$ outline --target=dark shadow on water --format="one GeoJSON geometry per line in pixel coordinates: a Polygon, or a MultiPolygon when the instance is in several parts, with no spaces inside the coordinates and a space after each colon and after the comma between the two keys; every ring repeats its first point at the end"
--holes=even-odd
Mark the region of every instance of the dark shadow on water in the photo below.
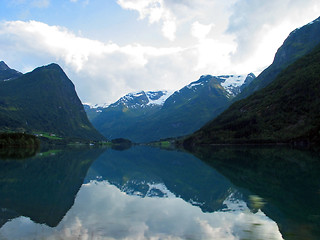
{"type": "Polygon", "coordinates": [[[38,151],[39,151],[39,148],[32,147],[18,148],[12,147],[9,147],[5,148],[0,148],[0,161],[3,159],[23,159],[35,156],[38,151]]]}
{"type": "Polygon", "coordinates": [[[319,239],[320,235],[320,160],[319,153],[280,147],[205,147],[194,150],[193,154],[218,171],[231,181],[235,186],[246,189],[262,198],[266,203],[263,210],[269,217],[277,222],[282,233],[285,239],[319,239]]]}
{"type": "Polygon", "coordinates": [[[51,150],[44,153],[38,154],[34,157],[23,159],[0,159],[0,227],[9,220],[19,216],[23,216],[28,217],[36,223],[43,223],[51,227],[56,226],[74,203],[75,197],[82,184],[88,169],[92,163],[104,150],[102,149],[79,149],[75,150],[51,150]]]}

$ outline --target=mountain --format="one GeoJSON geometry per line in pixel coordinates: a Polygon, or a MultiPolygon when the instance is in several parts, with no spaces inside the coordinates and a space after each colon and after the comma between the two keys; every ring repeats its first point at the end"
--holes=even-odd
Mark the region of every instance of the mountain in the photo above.
{"type": "MultiPolygon", "coordinates": [[[[12,131],[36,133],[46,133],[64,138],[74,138],[92,140],[101,140],[105,138],[95,130],[88,120],[81,102],[76,93],[74,85],[58,64],[52,64],[35,69],[29,73],[24,74],[8,81],[0,81],[0,131],[12,131]]],[[[6,70],[2,71],[8,71],[8,69],[2,64],[6,70]]]]}
{"type": "MultiPolygon", "coordinates": [[[[94,118],[92,122],[95,127],[105,136],[110,139],[121,138],[128,138],[136,141],[133,136],[137,133],[137,129],[136,129],[139,125],[139,123],[144,121],[153,114],[158,112],[161,108],[164,102],[170,95],[170,91],[140,91],[142,92],[130,93],[122,97],[116,102],[112,104],[107,107],[96,111],[102,111],[99,115],[94,118]]],[[[146,133],[138,133],[140,135],[146,133]]]]}
{"type": "Polygon", "coordinates": [[[242,86],[250,83],[256,77],[252,74],[236,76],[232,75],[216,76],[207,75],[201,76],[199,80],[191,83],[173,94],[167,91],[149,92],[140,92],[128,94],[106,108],[97,116],[92,121],[93,125],[107,138],[127,138],[135,142],[145,142],[154,141],[165,138],[186,135],[198,129],[207,122],[227,108],[231,101],[241,90],[242,86]]]}
{"type": "Polygon", "coordinates": [[[276,143],[281,142],[287,143],[291,142],[298,143],[310,143],[320,145],[320,59],[320,43],[312,52],[302,57],[282,71],[274,81],[266,87],[256,92],[247,98],[236,102],[218,117],[196,132],[183,141],[185,146],[202,144],[225,143],[265,143],[269,142],[276,143]]]}
{"type": "Polygon", "coordinates": [[[84,103],[83,106],[89,120],[91,123],[93,120],[93,119],[100,115],[100,114],[103,110],[109,106],[110,105],[104,104],[100,105],[100,104],[91,105],[87,103],[84,103]]]}
{"type": "Polygon", "coordinates": [[[8,81],[16,78],[21,76],[23,74],[13,69],[9,68],[5,62],[4,61],[0,61],[0,81],[8,81]]]}
{"type": "Polygon", "coordinates": [[[250,95],[254,92],[265,87],[273,81],[278,75],[281,71],[304,55],[312,51],[314,47],[320,43],[320,17],[315,20],[304,26],[296,29],[292,32],[290,34],[278,50],[275,56],[272,64],[266,69],[234,99],[239,100],[244,98],[250,95]]]}

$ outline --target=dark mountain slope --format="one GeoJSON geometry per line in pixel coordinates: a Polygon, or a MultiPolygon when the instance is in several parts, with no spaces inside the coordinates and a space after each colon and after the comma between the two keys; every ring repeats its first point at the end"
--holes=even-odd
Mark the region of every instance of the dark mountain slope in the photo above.
{"type": "Polygon", "coordinates": [[[312,52],[301,58],[282,72],[270,85],[245,99],[239,101],[230,106],[226,111],[184,141],[185,146],[197,144],[228,143],[252,143],[305,141],[320,144],[320,44],[312,52]]]}
{"type": "Polygon", "coordinates": [[[278,50],[275,56],[273,63],[266,69],[233,100],[237,100],[242,99],[250,95],[254,92],[258,90],[263,88],[272,82],[278,75],[281,71],[304,55],[312,51],[314,47],[320,43],[320,16],[319,18],[308,24],[291,32],[291,33],[284,42],[283,44],[278,50]]]}
{"type": "Polygon", "coordinates": [[[105,139],[92,126],[88,120],[82,105],[77,95],[73,84],[60,67],[55,63],[50,65],[38,68],[31,72],[12,80],[0,82],[0,130],[7,131],[48,132],[65,138],[77,138],[95,140],[100,140],[105,139]]]}

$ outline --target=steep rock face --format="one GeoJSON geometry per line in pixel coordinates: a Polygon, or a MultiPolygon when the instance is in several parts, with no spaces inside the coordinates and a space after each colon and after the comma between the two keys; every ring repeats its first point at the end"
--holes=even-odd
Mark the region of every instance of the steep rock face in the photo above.
{"type": "Polygon", "coordinates": [[[313,48],[320,43],[320,16],[319,18],[300,28],[298,28],[291,33],[284,42],[282,46],[278,50],[275,56],[273,63],[266,69],[250,84],[234,99],[237,100],[242,99],[250,95],[254,92],[265,87],[273,81],[278,75],[281,71],[304,55],[312,51],[313,48]]]}
{"type": "Polygon", "coordinates": [[[250,75],[233,76],[235,75],[215,76],[207,75],[201,76],[199,80],[191,83],[173,94],[161,91],[157,92],[140,92],[128,94],[109,106],[104,110],[93,121],[93,125],[103,134],[108,138],[127,138],[135,142],[143,142],[159,140],[159,139],[184,135],[196,130],[224,110],[229,104],[232,98],[239,92],[242,85],[253,80],[255,75],[249,74],[250,75]]]}
{"type": "Polygon", "coordinates": [[[38,68],[31,72],[9,81],[4,81],[0,82],[0,129],[4,131],[48,132],[62,137],[98,140],[105,139],[92,126],[88,120],[81,102],[77,95],[73,84],[60,67],[56,64],[50,64],[50,65],[38,68]]]}
{"type": "Polygon", "coordinates": [[[280,73],[276,79],[267,87],[256,92],[247,98],[239,101],[233,104],[217,118],[189,137],[184,142],[185,146],[201,144],[222,143],[257,143],[280,142],[305,142],[320,145],[320,72],[320,44],[312,52],[301,58],[280,73]]]}

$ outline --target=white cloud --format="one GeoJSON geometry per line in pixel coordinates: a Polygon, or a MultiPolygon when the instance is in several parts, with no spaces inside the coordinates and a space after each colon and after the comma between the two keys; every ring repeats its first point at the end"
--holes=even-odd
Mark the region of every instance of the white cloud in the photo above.
{"type": "Polygon", "coordinates": [[[176,40],[175,39],[176,25],[174,21],[168,20],[163,23],[162,32],[165,37],[172,41],[176,40]]]}
{"type": "Polygon", "coordinates": [[[211,30],[214,25],[212,24],[207,25],[201,24],[197,21],[193,23],[191,27],[191,34],[195,37],[199,39],[205,39],[211,30]]]}
{"type": "Polygon", "coordinates": [[[176,25],[175,18],[169,9],[165,7],[163,0],[118,0],[118,4],[125,9],[138,11],[140,19],[148,18],[150,23],[151,24],[159,22],[163,23],[162,24],[162,30],[163,36],[172,41],[175,39],[176,25]]]}
{"type": "Polygon", "coordinates": [[[240,62],[252,58],[258,59],[262,63],[264,58],[268,60],[264,63],[267,64],[271,62],[277,48],[279,48],[289,33],[297,27],[307,23],[311,21],[319,16],[319,12],[315,10],[320,6],[320,2],[317,0],[285,0],[281,1],[275,0],[266,1],[254,0],[243,1],[237,0],[231,9],[233,13],[230,17],[229,25],[227,31],[230,34],[235,35],[238,46],[233,59],[236,62],[240,62]],[[257,55],[254,57],[251,55],[257,55]]]}
{"type": "Polygon", "coordinates": [[[0,23],[0,36],[6,44],[6,48],[0,50],[1,55],[9,55],[13,51],[21,56],[32,55],[33,59],[39,58],[46,64],[55,61],[61,64],[75,84],[82,100],[88,102],[114,101],[122,95],[138,89],[162,89],[164,88],[175,89],[184,85],[185,79],[182,76],[190,74],[187,70],[185,74],[181,74],[182,66],[186,66],[189,61],[180,55],[186,56],[190,50],[176,47],[166,48],[158,48],[136,44],[132,44],[121,46],[111,42],[105,43],[77,36],[64,28],[56,26],[52,26],[39,22],[33,21],[27,22],[17,21],[0,23]],[[183,78],[179,80],[178,76],[183,78]]]}
{"type": "MultiPolygon", "coordinates": [[[[113,102],[128,92],[142,90],[172,89],[176,90],[198,79],[200,75],[207,74],[217,75],[222,74],[243,74],[261,71],[271,63],[275,53],[289,33],[294,29],[318,17],[320,5],[317,0],[286,0],[282,1],[272,0],[268,1],[252,0],[245,1],[235,0],[220,1],[216,0],[117,0],[122,9],[136,11],[139,15],[139,19],[146,19],[147,21],[130,22],[131,26],[136,26],[133,38],[135,43],[129,35],[121,39],[122,31],[127,31],[126,26],[119,26],[115,34],[122,43],[104,41],[109,38],[104,36],[103,41],[79,36],[65,27],[53,26],[35,21],[24,22],[20,21],[0,22],[0,54],[9,65],[19,70],[28,70],[52,62],[57,62],[62,66],[75,84],[81,100],[93,103],[113,102]],[[152,27],[152,33],[159,31],[165,38],[149,35],[152,27]]],[[[16,4],[28,4],[38,2],[38,7],[50,0],[15,0],[16,4]]],[[[88,2],[83,0],[70,0],[79,3],[88,2]]],[[[86,30],[76,28],[75,32],[83,31],[86,35],[86,30]]]]}
{"type": "MultiPolygon", "coordinates": [[[[202,45],[202,50],[205,45],[216,44],[218,47],[213,47],[219,55],[210,56],[217,58],[229,55],[229,62],[232,64],[231,71],[241,71],[237,73],[244,73],[247,71],[261,71],[271,63],[277,48],[279,48],[284,40],[293,29],[310,21],[318,17],[319,13],[320,3],[318,0],[285,0],[281,1],[275,0],[266,1],[254,0],[243,1],[241,0],[228,0],[224,1],[212,0],[203,0],[195,1],[187,0],[183,1],[179,0],[154,0],[152,3],[156,2],[158,7],[162,9],[162,13],[170,13],[170,18],[175,24],[175,39],[180,43],[191,40],[186,40],[186,34],[182,34],[183,30],[188,26],[192,28],[191,36],[195,36],[199,39],[198,46],[202,45]],[[227,52],[222,54],[219,50],[227,52]],[[210,30],[211,34],[205,33],[210,30]],[[207,36],[200,36],[204,34],[207,36]]],[[[125,9],[129,9],[138,11],[141,18],[152,16],[154,5],[145,0],[119,0],[118,3],[125,9]]],[[[203,62],[211,62],[203,58],[205,54],[200,54],[197,58],[203,62]]],[[[156,21],[165,20],[164,14],[159,14],[156,21]]],[[[204,66],[208,64],[201,63],[197,66],[204,66]]],[[[216,63],[214,60],[210,63],[216,63]]],[[[150,23],[154,22],[149,19],[150,23]]],[[[208,50],[211,54],[213,51],[208,50]]],[[[231,72],[227,70],[224,72],[231,72]]]]}

